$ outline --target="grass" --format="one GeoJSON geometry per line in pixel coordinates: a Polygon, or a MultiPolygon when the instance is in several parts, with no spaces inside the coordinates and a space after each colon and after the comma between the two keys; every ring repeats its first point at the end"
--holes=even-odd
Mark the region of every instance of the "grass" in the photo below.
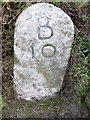
{"type": "MultiPolygon", "coordinates": [[[[76,96],[80,98],[78,102],[81,106],[81,104],[85,106],[87,108],[89,115],[90,113],[90,98],[89,94],[90,84],[90,52],[90,39],[84,34],[76,28],[76,30],[74,42],[72,46],[71,60],[70,64],[71,68],[69,70],[69,75],[72,80],[71,82],[72,82],[74,87],[74,91],[76,95],[76,96]]],[[[31,116],[35,117],[34,116],[32,111],[34,107],[40,108],[42,111],[46,110],[46,111],[52,106],[56,107],[58,109],[66,109],[64,110],[68,111],[68,108],[64,108],[67,102],[65,98],[64,100],[58,97],[55,98],[57,99],[51,99],[49,100],[36,105],[37,104],[30,103],[29,106],[25,105],[27,106],[24,106],[23,103],[17,103],[19,104],[18,111],[21,109],[23,109],[25,108],[23,107],[27,107],[26,109],[29,109],[30,115],[31,116]]],[[[6,30],[5,33],[7,33],[7,38],[3,41],[5,41],[12,46],[13,46],[13,34],[14,34],[12,28],[10,29],[12,30],[6,30]],[[12,36],[12,37],[10,40],[9,35],[12,36]]],[[[12,4],[12,5],[17,11],[20,10],[22,11],[23,10],[26,8],[26,5],[27,4],[19,2],[21,3],[15,3],[15,5],[12,4]]],[[[0,96],[0,109],[2,109],[5,105],[4,101],[3,100],[2,96],[0,96]]],[[[58,7],[62,6],[60,5],[62,4],[54,0],[53,4],[58,7]]],[[[15,58],[15,61],[16,63],[20,62],[17,58],[15,58]]],[[[89,19],[88,15],[86,18],[87,22],[89,19]]],[[[10,56],[12,56],[12,55],[11,53],[9,57],[7,56],[10,60],[10,56]]],[[[11,11],[12,9],[9,5],[10,9],[11,11]]]]}
{"type": "Polygon", "coordinates": [[[53,6],[54,4],[56,7],[60,7],[61,3],[60,4],[60,0],[53,0],[52,4],[53,2],[53,6]]]}
{"type": "Polygon", "coordinates": [[[0,96],[0,112],[2,109],[6,104],[3,99],[1,95],[0,96]]]}
{"type": "Polygon", "coordinates": [[[75,92],[77,96],[81,98],[81,101],[78,101],[82,104],[86,105],[86,108],[87,106],[90,114],[90,98],[88,97],[90,86],[90,39],[88,37],[81,33],[77,30],[75,35],[75,39],[72,47],[72,57],[74,61],[73,60],[72,69],[69,71],[70,75],[71,76],[72,76],[74,87],[75,92]]]}
{"type": "MultiPolygon", "coordinates": [[[[76,28],[75,38],[72,46],[71,61],[71,67],[69,71],[70,78],[72,79],[74,87],[74,89],[76,96],[80,98],[80,101],[77,101],[81,104],[86,105],[84,106],[88,109],[88,113],[90,113],[90,96],[87,95],[89,95],[90,83],[90,38],[83,33],[82,33],[81,29],[80,31],[76,28]]],[[[89,5],[87,4],[90,4],[90,1],[88,0],[85,2],[79,2],[79,0],[76,4],[77,7],[84,7],[89,5]],[[87,1],[88,3],[86,3],[87,1]]],[[[62,6],[61,5],[60,1],[56,0],[53,0],[53,4],[58,7],[62,6]]],[[[83,20],[84,19],[87,23],[88,22],[90,21],[90,16],[84,16],[83,20]]]]}
{"type": "Polygon", "coordinates": [[[87,97],[84,103],[88,110],[88,113],[90,117],[90,96],[89,98],[87,97]]]}

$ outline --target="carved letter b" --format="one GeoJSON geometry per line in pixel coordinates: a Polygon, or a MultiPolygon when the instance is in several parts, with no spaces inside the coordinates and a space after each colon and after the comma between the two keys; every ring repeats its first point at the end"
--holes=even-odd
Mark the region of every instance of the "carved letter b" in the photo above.
{"type": "MultiPolygon", "coordinates": [[[[53,31],[52,28],[48,25],[49,21],[48,17],[47,19],[47,23],[45,20],[46,24],[42,25],[39,26],[38,29],[38,38],[42,40],[44,39],[48,39],[53,35],[53,31]]],[[[40,22],[41,21],[41,23],[40,24],[43,22],[41,20],[44,20],[44,17],[43,19],[41,18],[39,18],[38,21],[40,22]]]]}

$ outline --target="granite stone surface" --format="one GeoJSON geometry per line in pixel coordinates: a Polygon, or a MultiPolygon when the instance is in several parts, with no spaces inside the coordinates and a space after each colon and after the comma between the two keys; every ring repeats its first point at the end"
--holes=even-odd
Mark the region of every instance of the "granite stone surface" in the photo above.
{"type": "Polygon", "coordinates": [[[61,89],[63,81],[63,78],[65,74],[68,63],[69,57],[70,57],[71,47],[74,37],[74,27],[73,23],[71,19],[64,11],[59,8],[58,8],[51,4],[47,3],[37,3],[26,9],[19,15],[15,25],[14,42],[14,80],[13,78],[14,84],[14,88],[18,94],[18,98],[22,98],[23,99],[32,101],[37,99],[38,100],[43,99],[47,97],[51,97],[53,96],[61,89]]]}

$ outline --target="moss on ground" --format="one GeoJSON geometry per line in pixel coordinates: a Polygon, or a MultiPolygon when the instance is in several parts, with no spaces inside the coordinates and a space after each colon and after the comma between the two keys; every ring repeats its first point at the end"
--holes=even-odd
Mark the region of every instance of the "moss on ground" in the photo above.
{"type": "Polygon", "coordinates": [[[26,106],[26,110],[28,113],[28,117],[33,118],[40,118],[41,117],[41,113],[46,113],[44,112],[48,113],[56,111],[60,112],[58,113],[63,116],[63,114],[67,111],[71,111],[70,107],[66,107],[68,106],[68,102],[66,98],[62,95],[58,95],[55,97],[40,101],[27,102],[22,100],[18,102],[17,108],[18,112],[22,110],[21,109],[25,108],[26,106]],[[29,103],[26,105],[24,104],[29,103]]]}

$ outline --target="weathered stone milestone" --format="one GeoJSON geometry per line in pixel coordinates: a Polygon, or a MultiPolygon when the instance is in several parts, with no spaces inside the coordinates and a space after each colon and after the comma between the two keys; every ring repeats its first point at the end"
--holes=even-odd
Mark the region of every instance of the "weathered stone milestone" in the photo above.
{"type": "Polygon", "coordinates": [[[13,78],[14,83],[14,87],[18,95],[18,98],[20,98],[28,100],[38,99],[39,100],[44,98],[45,97],[49,97],[54,96],[56,92],[60,91],[67,66],[70,55],[72,42],[73,42],[74,34],[74,27],[73,23],[71,19],[64,11],[59,8],[58,8],[51,4],[47,3],[38,3],[29,7],[20,14],[16,22],[15,28],[14,39],[14,51],[15,57],[14,62],[15,60],[14,69],[14,80],[13,78]]]}

